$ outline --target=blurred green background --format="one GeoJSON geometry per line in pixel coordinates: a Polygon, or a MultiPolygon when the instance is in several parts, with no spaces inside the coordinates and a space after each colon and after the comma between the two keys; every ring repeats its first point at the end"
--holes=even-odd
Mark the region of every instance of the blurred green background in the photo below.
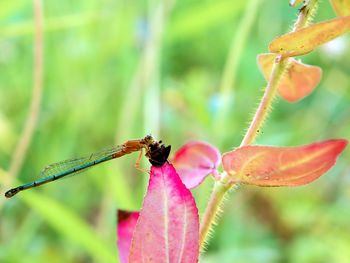
{"type": "MultiPolygon", "coordinates": [[[[115,244],[116,209],[139,210],[147,183],[147,175],[134,170],[135,154],[101,165],[77,176],[22,193],[7,201],[2,195],[8,187],[37,179],[42,168],[48,164],[95,151],[106,146],[121,143],[128,139],[140,138],[149,133],[171,145],[174,151],[189,140],[204,140],[215,145],[223,152],[228,151],[239,144],[263,92],[265,82],[256,65],[256,55],[267,51],[267,45],[275,37],[290,30],[297,15],[297,9],[288,6],[288,1],[272,0],[230,1],[222,0],[135,1],[109,0],[44,1],[44,70],[42,102],[37,126],[17,181],[9,178],[8,169],[28,115],[32,95],[34,26],[32,1],[23,0],[2,0],[0,7],[0,263],[33,262],[118,262],[115,244]],[[227,89],[223,83],[226,78],[233,80],[227,89]]],[[[229,196],[218,224],[201,262],[235,262],[350,263],[350,151],[348,147],[341,156],[333,169],[314,183],[298,188],[263,188],[247,186],[229,196]]],[[[256,143],[283,146],[301,145],[329,138],[350,138],[350,36],[345,36],[303,57],[303,62],[323,67],[323,79],[315,92],[300,102],[293,105],[279,99],[256,143]]],[[[204,211],[213,180],[209,178],[194,192],[200,211],[204,211]]],[[[314,21],[320,21],[336,16],[327,0],[322,2],[314,21]]]]}

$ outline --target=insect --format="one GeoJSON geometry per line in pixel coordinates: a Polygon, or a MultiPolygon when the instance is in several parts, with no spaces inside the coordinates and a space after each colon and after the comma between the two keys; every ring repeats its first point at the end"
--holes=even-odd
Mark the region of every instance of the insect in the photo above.
{"type": "Polygon", "coordinates": [[[142,156],[143,150],[145,150],[145,155],[149,160],[150,163],[155,166],[162,166],[167,160],[172,146],[165,146],[161,141],[157,141],[150,135],[148,135],[143,138],[136,140],[129,140],[122,144],[117,146],[94,153],[84,157],[71,159],[48,165],[42,170],[41,175],[43,178],[17,187],[9,190],[4,194],[8,199],[21,191],[35,187],[63,178],[69,175],[73,175],[83,171],[88,168],[107,161],[124,156],[124,155],[139,151],[140,153],[135,165],[136,168],[140,170],[140,160],[142,156]]]}

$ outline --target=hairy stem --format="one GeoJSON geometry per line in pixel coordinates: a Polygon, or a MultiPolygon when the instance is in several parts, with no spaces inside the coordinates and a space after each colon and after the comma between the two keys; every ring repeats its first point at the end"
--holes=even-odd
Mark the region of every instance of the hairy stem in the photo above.
{"type": "Polygon", "coordinates": [[[285,70],[287,65],[286,63],[286,59],[284,59],[280,56],[278,56],[275,61],[269,81],[264,94],[256,112],[252,121],[241,143],[241,146],[249,145],[253,142],[259,133],[262,126],[270,111],[272,104],[277,92],[278,84],[285,70]]]}
{"type": "MultiPolygon", "coordinates": [[[[288,67],[289,58],[284,58],[280,56],[276,58],[270,78],[264,94],[252,121],[242,141],[240,146],[244,146],[253,143],[259,133],[260,130],[270,111],[273,101],[275,97],[279,82],[285,71],[288,67]]],[[[292,31],[296,31],[306,26],[310,21],[317,7],[318,0],[309,0],[299,11],[299,15],[297,20],[292,31]]]]}
{"type": "MultiPolygon", "coordinates": [[[[241,143],[241,146],[249,145],[254,142],[260,130],[270,111],[272,104],[277,92],[278,84],[284,72],[288,67],[289,58],[284,58],[281,56],[277,56],[273,66],[272,72],[265,91],[257,110],[249,127],[241,143]]],[[[215,222],[215,218],[219,215],[221,205],[225,195],[235,184],[229,180],[229,176],[224,172],[220,180],[221,181],[215,183],[214,188],[202,219],[200,230],[200,247],[203,249],[211,229],[215,222]]],[[[311,19],[317,7],[318,0],[310,0],[304,4],[304,6],[300,9],[298,18],[294,26],[293,31],[295,31],[307,25],[311,19]]]]}
{"type": "Polygon", "coordinates": [[[228,182],[229,177],[224,173],[222,178],[221,180],[216,182],[213,189],[211,197],[208,204],[206,208],[206,213],[203,215],[200,228],[200,235],[199,240],[201,251],[205,246],[206,239],[210,232],[212,227],[215,223],[215,219],[220,213],[220,205],[223,201],[226,193],[231,187],[231,186],[228,182]]]}
{"type": "Polygon", "coordinates": [[[292,31],[296,31],[307,26],[311,21],[313,16],[317,10],[319,0],[310,0],[306,3],[304,3],[303,7],[299,9],[299,13],[298,18],[295,23],[292,31]]]}

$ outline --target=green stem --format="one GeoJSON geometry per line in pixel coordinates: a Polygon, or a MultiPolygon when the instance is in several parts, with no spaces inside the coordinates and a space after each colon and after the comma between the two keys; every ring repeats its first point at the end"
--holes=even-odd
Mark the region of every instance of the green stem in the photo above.
{"type": "MultiPolygon", "coordinates": [[[[253,143],[259,133],[260,130],[270,111],[272,104],[277,92],[278,84],[287,68],[290,60],[289,58],[283,58],[280,56],[278,56],[275,61],[271,75],[266,89],[262,99],[251,123],[242,141],[240,146],[244,146],[253,143]]],[[[314,13],[317,8],[318,0],[311,0],[300,9],[298,18],[294,26],[293,31],[299,30],[307,25],[310,21],[314,13]]]]}
{"type": "MultiPolygon", "coordinates": [[[[285,60],[281,56],[277,57],[273,67],[272,73],[269,82],[257,111],[245,136],[240,146],[251,144],[249,143],[253,142],[263,122],[267,116],[272,103],[275,96],[279,81],[286,67],[285,60]]],[[[203,216],[200,231],[200,247],[202,250],[204,246],[211,229],[215,222],[215,218],[216,218],[220,211],[220,205],[221,205],[225,195],[235,184],[230,181],[230,175],[223,173],[220,181],[216,182],[207,207],[203,216]]]]}
{"type": "MultiPolygon", "coordinates": [[[[277,92],[278,84],[284,72],[288,68],[289,58],[283,58],[282,56],[278,56],[275,60],[270,78],[264,94],[252,121],[242,141],[241,146],[249,145],[254,142],[262,126],[268,115],[277,92]]],[[[224,199],[225,194],[237,184],[230,181],[230,175],[223,173],[220,181],[215,183],[211,196],[203,216],[200,231],[200,248],[203,249],[211,229],[215,222],[215,219],[220,212],[220,206],[224,199]]],[[[317,8],[318,0],[310,0],[304,7],[300,9],[299,15],[293,29],[295,31],[306,26],[317,8]]]]}
{"type": "Polygon", "coordinates": [[[278,84],[287,66],[286,59],[284,59],[280,56],[278,56],[275,61],[270,78],[267,87],[260,103],[252,121],[241,143],[241,146],[249,145],[254,141],[258,134],[260,130],[270,111],[272,104],[277,92],[278,84]]]}
{"type": "Polygon", "coordinates": [[[221,180],[216,182],[215,182],[211,197],[207,206],[206,211],[202,218],[200,230],[200,248],[203,249],[205,245],[206,239],[210,232],[212,227],[213,226],[215,222],[215,218],[220,214],[220,204],[222,204],[224,197],[227,192],[232,186],[228,181],[229,181],[229,176],[226,175],[228,174],[224,174],[221,180]]]}
{"type": "Polygon", "coordinates": [[[293,32],[305,27],[310,23],[313,16],[317,10],[319,0],[309,0],[309,2],[302,7],[299,12],[298,18],[295,23],[292,32],[293,30],[293,32]]]}

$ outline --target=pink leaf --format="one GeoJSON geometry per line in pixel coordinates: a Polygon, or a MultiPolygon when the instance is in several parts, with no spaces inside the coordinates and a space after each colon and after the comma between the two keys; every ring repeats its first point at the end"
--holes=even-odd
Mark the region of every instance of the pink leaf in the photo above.
{"type": "Polygon", "coordinates": [[[167,163],[160,167],[152,166],[148,190],[144,200],[143,206],[134,232],[129,259],[130,263],[150,262],[155,263],[173,262],[192,263],[198,262],[199,248],[199,222],[198,211],[193,197],[191,193],[181,181],[173,166],[167,163]]]}
{"type": "Polygon", "coordinates": [[[263,186],[297,186],[309,183],[313,181],[322,175],[334,165],[339,154],[343,151],[347,144],[346,140],[340,139],[338,140],[331,140],[315,143],[309,145],[296,147],[281,147],[259,146],[245,146],[230,152],[223,155],[223,165],[226,172],[231,175],[232,181],[248,184],[263,186]]]}
{"type": "Polygon", "coordinates": [[[118,217],[117,235],[118,239],[117,240],[117,244],[119,253],[120,261],[122,263],[128,263],[128,258],[130,251],[132,236],[139,216],[139,212],[130,212],[119,210],[118,211],[117,219],[118,217]]]}
{"type": "MultiPolygon", "coordinates": [[[[321,68],[304,64],[292,58],[289,59],[290,64],[287,71],[285,75],[283,75],[279,85],[278,89],[280,96],[289,102],[295,102],[305,97],[310,94],[319,83],[321,78],[322,72],[321,68]]],[[[258,57],[258,63],[263,74],[266,80],[268,81],[270,77],[274,60],[278,55],[273,53],[269,53],[267,54],[260,54],[258,57]]]]}
{"type": "Polygon", "coordinates": [[[204,180],[206,176],[212,173],[216,175],[217,171],[216,170],[221,160],[220,152],[213,146],[207,143],[196,141],[198,142],[191,142],[186,144],[182,147],[176,152],[172,162],[182,181],[186,186],[189,189],[193,188],[197,186],[204,180]]]}

